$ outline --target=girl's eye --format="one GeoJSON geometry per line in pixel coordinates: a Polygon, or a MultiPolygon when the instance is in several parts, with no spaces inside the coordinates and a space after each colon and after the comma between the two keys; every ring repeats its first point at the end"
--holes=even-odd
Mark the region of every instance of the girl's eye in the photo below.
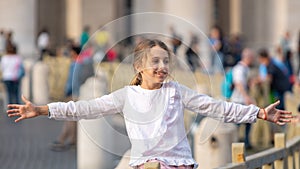
{"type": "Polygon", "coordinates": [[[153,62],[151,63],[155,64],[159,63],[159,60],[157,59],[155,59],[151,61],[153,62]]]}
{"type": "Polygon", "coordinates": [[[167,60],[164,60],[164,64],[168,64],[169,62],[168,58],[167,60]]]}

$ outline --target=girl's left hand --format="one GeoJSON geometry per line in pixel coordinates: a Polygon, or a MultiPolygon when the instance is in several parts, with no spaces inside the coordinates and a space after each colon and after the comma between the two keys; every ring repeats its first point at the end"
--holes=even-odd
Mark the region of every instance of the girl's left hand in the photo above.
{"type": "Polygon", "coordinates": [[[266,113],[263,114],[266,115],[262,118],[264,119],[271,122],[275,123],[279,125],[283,125],[292,121],[293,117],[291,112],[283,110],[276,109],[276,106],[278,106],[280,102],[281,101],[274,102],[276,103],[271,104],[265,108],[266,113]]]}

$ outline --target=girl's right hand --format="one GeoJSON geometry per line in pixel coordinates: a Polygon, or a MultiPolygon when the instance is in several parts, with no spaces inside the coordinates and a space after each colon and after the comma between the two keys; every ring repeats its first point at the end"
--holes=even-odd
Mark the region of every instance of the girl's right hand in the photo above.
{"type": "MultiPolygon", "coordinates": [[[[44,114],[45,112],[42,111],[42,106],[36,106],[34,105],[22,95],[22,99],[25,104],[24,105],[16,104],[10,104],[6,107],[8,107],[7,113],[9,118],[10,117],[20,117],[16,119],[15,122],[18,122],[24,119],[31,118],[44,114]]],[[[48,110],[48,105],[47,108],[48,110]]]]}

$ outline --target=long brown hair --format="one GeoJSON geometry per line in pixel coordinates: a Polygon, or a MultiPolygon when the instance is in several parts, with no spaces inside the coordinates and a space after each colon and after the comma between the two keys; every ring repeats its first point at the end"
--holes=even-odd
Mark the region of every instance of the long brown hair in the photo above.
{"type": "Polygon", "coordinates": [[[139,65],[141,68],[143,64],[145,60],[146,60],[151,48],[157,46],[158,46],[165,50],[168,54],[170,60],[171,62],[171,51],[170,51],[165,43],[159,40],[155,39],[151,40],[152,39],[146,39],[144,40],[143,40],[135,47],[134,52],[134,61],[133,66],[135,70],[136,74],[130,84],[131,85],[141,85],[142,81],[142,78],[141,73],[136,70],[136,69],[139,65]]]}

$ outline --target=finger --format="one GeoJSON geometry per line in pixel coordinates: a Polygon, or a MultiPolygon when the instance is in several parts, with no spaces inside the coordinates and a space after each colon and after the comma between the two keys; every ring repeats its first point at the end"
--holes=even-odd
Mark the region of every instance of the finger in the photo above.
{"type": "Polygon", "coordinates": [[[281,125],[285,125],[287,123],[282,122],[278,122],[280,121],[276,122],[276,124],[281,125]]]}
{"type": "Polygon", "coordinates": [[[14,121],[17,123],[24,119],[23,117],[20,117],[14,121]]]}
{"type": "Polygon", "coordinates": [[[277,101],[271,105],[275,106],[274,107],[278,106],[280,104],[280,100],[277,101]]]}
{"type": "Polygon", "coordinates": [[[282,122],[289,123],[293,121],[293,116],[280,116],[278,119],[279,122],[282,122]]]}
{"type": "Polygon", "coordinates": [[[12,117],[19,116],[21,115],[18,113],[11,113],[13,114],[8,114],[8,117],[12,117]]]}
{"type": "Polygon", "coordinates": [[[292,112],[286,111],[280,111],[280,114],[285,114],[289,115],[293,113],[292,112]]]}
{"type": "Polygon", "coordinates": [[[286,118],[290,119],[294,117],[292,114],[280,114],[280,118],[286,118]]]}
{"type": "Polygon", "coordinates": [[[9,108],[13,108],[17,109],[22,105],[14,104],[10,104],[6,106],[9,108]]]}
{"type": "Polygon", "coordinates": [[[30,101],[26,99],[24,95],[22,95],[22,100],[26,105],[26,103],[30,103],[30,101]]]}
{"type": "Polygon", "coordinates": [[[7,112],[8,114],[13,113],[19,112],[19,109],[9,109],[11,110],[7,110],[7,112]]]}
{"type": "Polygon", "coordinates": [[[292,119],[290,118],[282,118],[278,120],[281,122],[287,122],[285,123],[291,122],[292,119]]]}

